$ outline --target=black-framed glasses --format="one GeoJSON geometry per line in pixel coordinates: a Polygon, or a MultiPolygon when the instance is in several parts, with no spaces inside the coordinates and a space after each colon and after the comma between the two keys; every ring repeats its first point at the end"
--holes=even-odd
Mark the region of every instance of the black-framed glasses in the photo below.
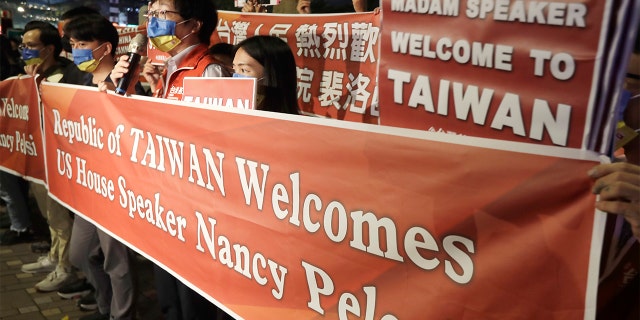
{"type": "Polygon", "coordinates": [[[151,17],[160,18],[158,19],[166,20],[166,14],[168,13],[172,13],[179,14],[179,12],[178,11],[164,10],[149,10],[145,15],[148,20],[151,17]]]}
{"type": "Polygon", "coordinates": [[[32,49],[30,50],[36,49],[41,46],[43,46],[42,44],[26,43],[22,43],[18,45],[18,50],[22,51],[26,49],[32,49]]]}

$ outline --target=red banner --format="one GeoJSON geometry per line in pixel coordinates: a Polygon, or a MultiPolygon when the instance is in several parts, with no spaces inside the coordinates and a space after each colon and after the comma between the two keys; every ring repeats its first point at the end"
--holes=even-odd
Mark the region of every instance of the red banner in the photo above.
{"type": "Polygon", "coordinates": [[[204,105],[209,105],[223,107],[232,107],[246,109],[255,109],[256,85],[256,79],[254,78],[204,77],[185,77],[183,82],[184,86],[183,101],[196,103],[204,105]]]}
{"type": "Polygon", "coordinates": [[[50,192],[63,203],[179,277],[235,316],[250,319],[331,319],[353,317],[368,319],[498,318],[519,319],[580,319],[592,317],[600,246],[592,231],[601,229],[601,215],[594,215],[594,199],[586,173],[596,159],[579,160],[589,153],[575,150],[424,133],[409,130],[250,110],[190,108],[196,104],[141,97],[127,97],[97,92],[89,88],[47,83],[42,85],[50,192]],[[82,121],[92,124],[89,139],[82,143],[70,139],[60,127],[85,128],[82,121]],[[502,151],[479,146],[500,146],[502,151]]]}
{"type": "Polygon", "coordinates": [[[606,31],[603,27],[610,18],[604,14],[608,1],[581,0],[569,0],[557,2],[484,0],[456,1],[393,1],[383,1],[384,20],[380,67],[380,96],[381,124],[411,128],[524,142],[580,148],[585,146],[595,102],[595,89],[600,74],[599,70],[606,31]]]}
{"type": "Polygon", "coordinates": [[[43,142],[39,107],[40,103],[35,78],[28,76],[16,77],[0,81],[0,167],[9,172],[39,180],[45,180],[43,142]]]}
{"type": "Polygon", "coordinates": [[[271,35],[280,37],[288,43],[296,59],[298,78],[298,98],[301,109],[305,112],[336,119],[378,124],[377,94],[376,89],[380,23],[380,16],[372,13],[321,15],[314,15],[311,22],[308,15],[285,15],[245,13],[218,11],[219,23],[212,37],[212,43],[223,42],[236,44],[248,37],[255,35],[271,35]]]}

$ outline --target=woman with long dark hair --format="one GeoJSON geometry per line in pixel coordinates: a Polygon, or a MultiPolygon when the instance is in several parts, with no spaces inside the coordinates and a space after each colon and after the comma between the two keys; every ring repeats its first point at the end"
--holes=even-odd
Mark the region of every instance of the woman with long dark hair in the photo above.
{"type": "Polygon", "coordinates": [[[234,51],[233,67],[235,71],[235,76],[253,77],[257,79],[257,88],[256,109],[260,110],[293,114],[299,114],[299,110],[297,98],[297,76],[294,56],[289,47],[282,39],[272,36],[256,36],[245,39],[235,46],[234,51]]]}

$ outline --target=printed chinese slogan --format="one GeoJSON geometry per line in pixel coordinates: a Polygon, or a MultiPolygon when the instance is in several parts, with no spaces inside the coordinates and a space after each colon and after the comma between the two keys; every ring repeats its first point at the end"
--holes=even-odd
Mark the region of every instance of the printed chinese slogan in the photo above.
{"type": "Polygon", "coordinates": [[[305,15],[258,15],[219,11],[219,23],[212,37],[212,43],[221,41],[226,43],[235,44],[252,35],[273,35],[285,39],[290,46],[296,59],[298,78],[298,98],[301,110],[309,114],[314,114],[331,118],[351,121],[377,124],[379,115],[376,90],[380,27],[380,16],[369,13],[342,15],[313,15],[313,22],[305,15]]]}
{"type": "Polygon", "coordinates": [[[379,131],[382,127],[300,116],[189,107],[196,105],[149,98],[123,97],[69,85],[42,84],[50,192],[54,197],[185,281],[237,317],[249,319],[331,319],[351,317],[370,319],[462,318],[520,317],[583,319],[593,307],[593,291],[599,254],[593,254],[591,234],[600,222],[594,219],[594,198],[585,172],[595,163],[578,159],[582,151],[566,149],[560,159],[556,148],[537,146],[538,154],[521,152],[530,147],[503,141],[506,151],[482,148],[483,140],[461,137],[449,142],[411,138],[410,131],[399,129],[379,131]],[[81,138],[81,131],[89,132],[87,139],[81,138]]]}

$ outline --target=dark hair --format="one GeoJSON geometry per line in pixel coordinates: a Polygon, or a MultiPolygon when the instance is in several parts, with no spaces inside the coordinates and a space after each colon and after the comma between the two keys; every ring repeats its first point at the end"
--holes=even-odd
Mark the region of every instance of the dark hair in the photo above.
{"type": "Polygon", "coordinates": [[[208,49],[208,54],[212,55],[219,54],[228,56],[232,58],[233,58],[234,54],[234,46],[230,44],[222,42],[216,44],[212,46],[208,49]]]}
{"type": "Polygon", "coordinates": [[[101,14],[96,10],[90,7],[82,6],[78,6],[80,7],[75,7],[65,12],[61,15],[60,20],[72,19],[79,16],[84,15],[97,14],[101,14]]]}
{"type": "MultiPolygon", "coordinates": [[[[214,0],[174,0],[174,6],[182,18],[186,20],[193,19],[202,23],[198,36],[201,43],[208,45],[210,44],[210,38],[217,25],[218,19],[216,6],[214,0]]],[[[149,5],[158,1],[156,0],[152,0],[149,5]]]]}
{"type": "Polygon", "coordinates": [[[263,66],[264,70],[264,79],[261,81],[265,88],[265,95],[262,105],[257,107],[260,110],[294,114],[299,114],[297,95],[297,74],[295,60],[290,48],[282,39],[274,36],[254,36],[241,41],[234,49],[234,55],[240,47],[250,56],[263,66]]]}
{"type": "Polygon", "coordinates": [[[110,42],[112,45],[111,55],[114,56],[116,52],[119,41],[119,36],[117,30],[110,21],[109,21],[103,16],[95,14],[90,14],[88,15],[82,15],[74,18],[65,25],[64,30],[65,34],[72,38],[82,41],[89,41],[110,42]]]}
{"type": "Polygon", "coordinates": [[[60,35],[56,27],[55,27],[49,23],[42,21],[30,21],[25,25],[24,30],[25,33],[29,31],[36,30],[40,31],[39,39],[45,46],[52,45],[54,46],[53,58],[59,56],[62,50],[62,44],[60,35]]]}

